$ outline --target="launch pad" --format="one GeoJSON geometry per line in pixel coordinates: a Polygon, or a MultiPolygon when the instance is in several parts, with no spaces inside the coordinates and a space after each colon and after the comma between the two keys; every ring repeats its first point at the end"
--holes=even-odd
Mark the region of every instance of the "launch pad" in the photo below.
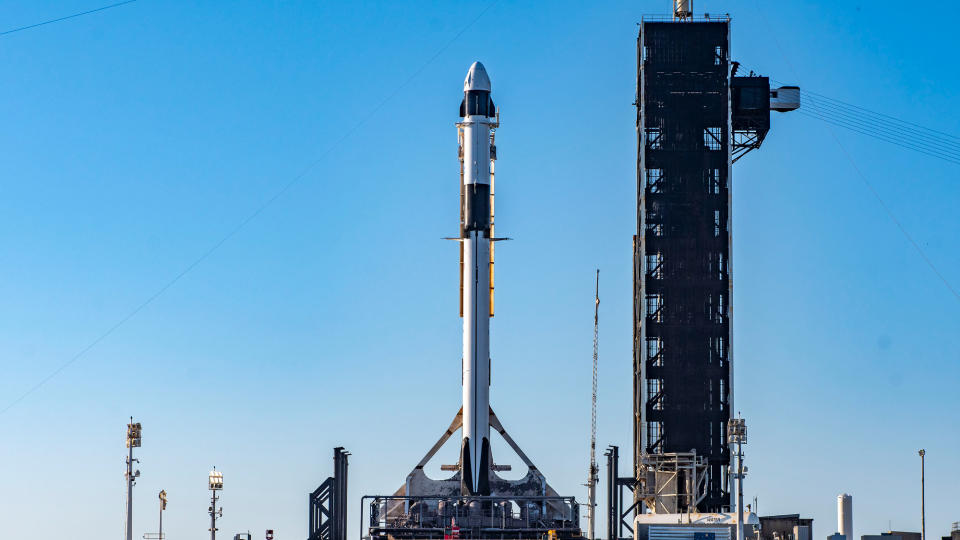
{"type": "Polygon", "coordinates": [[[552,534],[555,538],[580,538],[579,509],[574,497],[552,497],[548,496],[528,497],[473,496],[442,497],[364,496],[362,506],[369,509],[369,538],[426,539],[438,538],[485,539],[539,539],[552,534]]]}
{"type": "MultiPolygon", "coordinates": [[[[753,74],[737,76],[739,64],[730,59],[730,17],[694,17],[689,0],[675,0],[673,17],[643,17],[637,40],[637,217],[633,254],[633,474],[619,477],[617,446],[608,451],[607,539],[621,540],[624,528],[637,540],[744,540],[744,526],[758,526],[757,514],[744,509],[742,492],[745,422],[734,416],[732,330],[732,163],[761,146],[769,131],[771,111],[786,112],[800,108],[799,87],[770,88],[770,79],[753,74]],[[629,490],[633,503],[625,500],[623,490],[629,490]]],[[[494,212],[495,131],[499,126],[499,113],[492,100],[490,79],[482,64],[475,62],[466,75],[457,125],[460,169],[460,224],[458,237],[460,260],[460,315],[463,321],[462,405],[445,431],[392,494],[363,496],[361,540],[466,539],[582,540],[577,499],[557,493],[495,415],[490,404],[490,322],[494,313],[494,244],[494,212]],[[507,480],[496,474],[510,467],[496,464],[491,448],[491,428],[498,433],[528,469],[521,479],[507,480]],[[457,431],[461,434],[458,462],[440,467],[451,475],[437,480],[426,475],[425,467],[457,431]]],[[[311,523],[311,540],[346,540],[340,526],[336,536],[326,536],[311,523]]],[[[588,490],[596,484],[596,465],[591,454],[588,490]]],[[[592,494],[587,531],[595,539],[592,494]]],[[[325,518],[323,501],[317,501],[318,524],[325,518]]]]}

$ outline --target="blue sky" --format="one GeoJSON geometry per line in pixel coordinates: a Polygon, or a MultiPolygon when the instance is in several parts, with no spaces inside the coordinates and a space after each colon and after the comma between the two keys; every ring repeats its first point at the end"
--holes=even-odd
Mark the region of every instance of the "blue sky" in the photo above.
{"type": "MultiPolygon", "coordinates": [[[[170,493],[164,529],[174,539],[207,534],[206,472],[214,465],[224,471],[222,534],[275,528],[278,539],[306,537],[306,495],[332,471],[331,447],[342,444],[352,452],[350,537],[357,538],[359,495],[392,492],[450,422],[460,399],[456,245],[440,239],[456,232],[458,195],[455,127],[463,76],[474,59],[486,64],[503,121],[498,133],[497,234],[514,238],[497,249],[497,314],[492,326],[493,406],[509,431],[561,493],[583,497],[587,464],[594,267],[601,268],[601,341],[599,445],[630,446],[631,237],[634,226],[634,46],[640,15],[667,11],[669,2],[498,2],[469,26],[490,3],[140,2],[0,38],[4,85],[0,85],[0,300],[0,406],[6,406],[77,354],[188,267],[312,164],[303,178],[134,317],[0,417],[0,535],[27,538],[102,538],[123,534],[123,433],[129,414],[144,424],[140,480],[135,490],[135,536],[156,529],[156,492],[170,493]]],[[[736,406],[749,421],[747,498],[758,496],[761,514],[798,513],[814,517],[815,539],[835,531],[835,495],[852,492],[857,535],[889,529],[920,530],[918,448],[927,447],[927,532],[937,538],[957,519],[959,302],[927,266],[860,179],[825,124],[799,114],[777,115],[764,148],[735,164],[734,235],[736,406]]],[[[816,92],[955,134],[960,133],[954,30],[951,19],[910,12],[904,3],[701,1],[694,8],[733,16],[733,56],[746,66],[816,92]]],[[[875,190],[948,281],[959,287],[959,167],[838,128],[836,135],[875,190]]],[[[59,2],[9,2],[0,7],[3,30],[99,6],[74,0],[59,2]]],[[[496,445],[498,461],[519,464],[496,445]]],[[[456,460],[449,450],[433,466],[456,460]]]]}

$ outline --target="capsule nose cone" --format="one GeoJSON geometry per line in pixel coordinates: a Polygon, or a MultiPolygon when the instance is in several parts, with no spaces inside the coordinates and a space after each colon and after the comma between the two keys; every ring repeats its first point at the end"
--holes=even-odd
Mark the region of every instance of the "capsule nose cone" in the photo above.
{"type": "Polygon", "coordinates": [[[487,73],[483,65],[479,62],[474,62],[469,69],[464,82],[464,92],[471,91],[491,91],[491,84],[487,73]]]}

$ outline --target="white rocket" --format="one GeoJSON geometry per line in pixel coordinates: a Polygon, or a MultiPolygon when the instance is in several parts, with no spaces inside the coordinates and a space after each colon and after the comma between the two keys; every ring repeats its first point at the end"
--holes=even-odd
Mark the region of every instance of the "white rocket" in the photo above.
{"type": "Polygon", "coordinates": [[[491,131],[497,124],[489,77],[481,63],[473,62],[464,81],[464,99],[460,107],[461,120],[458,124],[461,136],[462,183],[461,190],[461,306],[463,321],[463,352],[462,363],[463,421],[460,463],[462,494],[467,495],[490,495],[489,479],[492,460],[490,449],[490,405],[489,400],[490,368],[489,323],[492,313],[491,290],[492,242],[491,131]]]}
{"type": "Polygon", "coordinates": [[[405,502],[395,500],[388,503],[380,518],[407,520],[418,497],[447,498],[463,496],[551,497],[539,510],[567,521],[575,508],[562,500],[543,475],[508,433],[490,407],[490,320],[493,315],[494,265],[494,244],[507,238],[494,238],[494,164],[497,156],[494,134],[499,125],[498,113],[491,98],[490,80],[483,65],[476,61],[471,65],[464,82],[464,97],[461,103],[458,124],[460,175],[460,230],[456,239],[460,248],[460,314],[463,319],[462,383],[462,406],[447,429],[407,476],[405,482],[393,495],[408,498],[405,502]],[[505,479],[497,476],[496,471],[511,470],[509,465],[495,465],[491,452],[491,431],[495,431],[527,467],[527,473],[520,479],[505,479]],[[424,468],[458,429],[462,434],[459,461],[456,465],[441,465],[442,471],[457,471],[453,476],[442,479],[428,478],[424,468]]]}
{"type": "MultiPolygon", "coordinates": [[[[499,125],[498,113],[491,98],[491,83],[484,66],[476,61],[470,67],[464,82],[464,97],[461,103],[458,123],[460,174],[460,231],[456,239],[460,248],[460,313],[463,320],[462,381],[462,407],[443,434],[407,476],[404,484],[395,492],[395,496],[450,498],[459,495],[467,496],[553,497],[541,510],[568,520],[574,509],[560,498],[539,470],[507,432],[490,407],[490,320],[493,315],[494,265],[494,243],[507,238],[494,238],[494,164],[497,156],[494,134],[499,125]],[[449,478],[434,480],[425,475],[425,466],[459,429],[462,435],[459,462],[455,465],[442,465],[441,470],[458,472],[449,478]],[[521,478],[508,480],[498,476],[495,471],[510,470],[509,465],[495,465],[491,452],[491,430],[496,432],[526,466],[528,472],[521,478]]],[[[412,511],[413,499],[401,504],[398,500],[388,505],[383,518],[400,519],[412,511]]]]}

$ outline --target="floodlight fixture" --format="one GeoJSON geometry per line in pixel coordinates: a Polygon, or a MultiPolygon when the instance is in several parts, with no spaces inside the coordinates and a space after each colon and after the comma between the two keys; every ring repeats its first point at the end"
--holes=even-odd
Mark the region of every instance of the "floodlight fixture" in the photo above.
{"type": "Polygon", "coordinates": [[[747,444],[747,432],[744,418],[731,418],[728,423],[728,441],[733,444],[747,444]]]}
{"type": "Polygon", "coordinates": [[[133,423],[131,418],[131,422],[127,426],[126,446],[129,448],[137,447],[141,447],[141,435],[142,431],[141,422],[133,423]]]}
{"type": "Polygon", "coordinates": [[[209,474],[209,489],[212,491],[223,490],[223,476],[221,471],[218,471],[214,468],[209,474]]]}

